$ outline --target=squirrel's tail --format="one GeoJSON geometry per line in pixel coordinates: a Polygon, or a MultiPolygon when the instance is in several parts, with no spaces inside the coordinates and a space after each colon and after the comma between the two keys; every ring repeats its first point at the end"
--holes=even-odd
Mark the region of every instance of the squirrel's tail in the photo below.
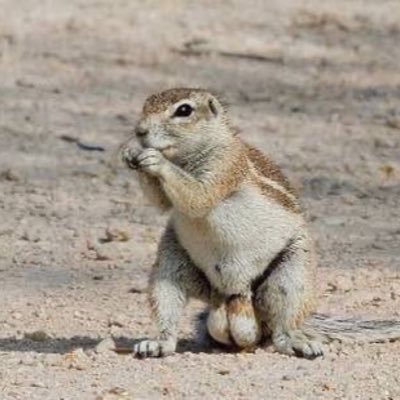
{"type": "Polygon", "coordinates": [[[324,341],[331,341],[333,340],[375,343],[400,340],[400,321],[392,320],[365,320],[353,318],[345,318],[323,315],[325,314],[313,314],[304,322],[304,329],[305,333],[310,333],[310,335],[320,335],[324,341]]]}
{"type": "MultiPolygon", "coordinates": [[[[305,334],[311,337],[316,337],[324,343],[336,340],[343,342],[373,343],[392,342],[400,339],[400,320],[369,320],[325,315],[316,313],[307,318],[302,327],[305,334]]],[[[198,314],[195,319],[196,335],[201,342],[207,343],[211,340],[206,327],[206,321],[208,314],[207,309],[198,314]]]]}

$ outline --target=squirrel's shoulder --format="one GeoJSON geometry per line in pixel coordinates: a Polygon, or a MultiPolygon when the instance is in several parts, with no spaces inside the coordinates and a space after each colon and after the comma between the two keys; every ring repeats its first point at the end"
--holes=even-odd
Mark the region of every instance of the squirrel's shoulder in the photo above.
{"type": "Polygon", "coordinates": [[[269,199],[273,200],[281,205],[285,208],[295,213],[301,213],[301,208],[299,204],[296,192],[277,164],[269,157],[260,150],[253,146],[241,140],[242,148],[247,160],[249,172],[250,181],[260,189],[261,193],[269,199]]]}
{"type": "Polygon", "coordinates": [[[293,195],[297,195],[293,187],[278,165],[268,156],[260,150],[253,146],[242,140],[241,141],[243,146],[245,150],[246,155],[248,159],[257,172],[261,174],[265,177],[272,180],[283,187],[287,191],[293,195]]]}

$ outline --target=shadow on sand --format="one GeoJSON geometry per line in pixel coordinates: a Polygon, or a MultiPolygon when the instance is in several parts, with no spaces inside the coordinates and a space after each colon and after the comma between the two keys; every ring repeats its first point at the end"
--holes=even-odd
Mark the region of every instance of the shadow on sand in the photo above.
{"type": "MultiPolygon", "coordinates": [[[[86,336],[74,336],[70,338],[51,338],[41,341],[36,341],[26,338],[20,338],[10,337],[0,338],[0,352],[30,352],[54,354],[66,354],[78,348],[85,350],[94,349],[104,338],[94,338],[86,336]]],[[[206,353],[225,352],[230,351],[209,340],[201,341],[194,339],[181,339],[178,341],[177,352],[182,353],[188,352],[193,353],[206,353]]],[[[136,343],[144,338],[133,339],[124,337],[113,337],[116,349],[126,349],[121,354],[129,354],[135,343],[136,343]]]]}

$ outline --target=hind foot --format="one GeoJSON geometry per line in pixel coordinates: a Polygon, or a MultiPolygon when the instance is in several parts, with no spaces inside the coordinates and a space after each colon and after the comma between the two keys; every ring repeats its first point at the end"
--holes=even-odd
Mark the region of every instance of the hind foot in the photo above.
{"type": "Polygon", "coordinates": [[[310,339],[300,330],[290,330],[281,332],[272,335],[272,341],[277,351],[284,354],[289,355],[294,355],[305,358],[312,359],[323,355],[323,351],[321,345],[318,341],[310,339]]]}

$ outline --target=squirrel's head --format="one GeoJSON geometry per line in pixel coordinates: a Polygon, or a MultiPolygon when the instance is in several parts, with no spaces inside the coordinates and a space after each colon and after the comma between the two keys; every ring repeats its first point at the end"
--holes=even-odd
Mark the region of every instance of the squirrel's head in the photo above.
{"type": "Polygon", "coordinates": [[[208,143],[212,144],[223,140],[232,135],[231,131],[228,127],[225,111],[218,99],[207,91],[202,89],[176,88],[152,95],[145,101],[141,116],[135,128],[135,132],[140,143],[144,147],[149,147],[161,150],[168,158],[189,151],[195,151],[208,143]]]}

